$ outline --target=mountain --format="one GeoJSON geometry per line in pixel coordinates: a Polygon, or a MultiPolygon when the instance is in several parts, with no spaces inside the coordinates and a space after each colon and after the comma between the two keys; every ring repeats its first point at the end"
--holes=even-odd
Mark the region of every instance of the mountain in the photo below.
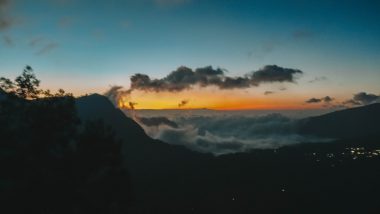
{"type": "Polygon", "coordinates": [[[156,194],[158,194],[164,190],[168,192],[175,191],[180,188],[183,189],[180,181],[190,174],[196,173],[193,171],[200,168],[213,156],[209,154],[203,154],[189,150],[183,146],[172,145],[150,138],[144,131],[135,121],[128,117],[119,109],[115,108],[113,104],[106,97],[96,94],[87,96],[80,97],[76,101],[76,106],[79,117],[82,121],[91,120],[101,120],[113,129],[118,139],[122,140],[123,144],[123,153],[125,164],[128,170],[138,198],[148,198],[153,197],[152,200],[156,197],[164,197],[156,194]],[[159,180],[161,185],[153,185],[153,184],[159,180]]]}
{"type": "Polygon", "coordinates": [[[300,121],[300,133],[303,134],[312,135],[322,137],[334,138],[341,139],[377,138],[377,140],[380,135],[380,103],[376,103],[370,105],[359,107],[342,110],[326,114],[325,115],[307,118],[300,121]]]}
{"type": "MultiPolygon", "coordinates": [[[[380,156],[362,157],[352,156],[345,144],[331,143],[321,143],[303,144],[272,150],[255,150],[245,153],[231,154],[215,157],[209,154],[203,154],[191,151],[181,146],[171,145],[149,138],[141,127],[131,119],[126,116],[106,98],[97,94],[78,98],[76,103],[79,116],[83,120],[101,119],[115,130],[116,136],[123,141],[123,153],[126,167],[130,174],[132,187],[135,195],[135,200],[131,207],[130,213],[314,213],[348,213],[377,213],[380,208],[378,201],[378,194],[380,190],[380,173],[379,168],[380,156]]],[[[340,111],[300,121],[300,131],[306,134],[331,137],[355,137],[376,134],[380,106],[376,104],[368,106],[340,111]]]]}

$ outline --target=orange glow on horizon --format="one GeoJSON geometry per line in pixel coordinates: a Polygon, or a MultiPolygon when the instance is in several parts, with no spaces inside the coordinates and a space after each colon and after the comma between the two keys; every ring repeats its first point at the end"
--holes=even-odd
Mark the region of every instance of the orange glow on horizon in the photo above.
{"type": "Polygon", "coordinates": [[[266,96],[261,93],[238,90],[225,91],[219,90],[206,89],[204,90],[192,90],[174,93],[172,92],[162,92],[158,93],[152,92],[135,91],[129,96],[122,96],[117,103],[120,108],[125,108],[130,109],[130,101],[134,104],[134,109],[153,109],[157,110],[162,109],[203,109],[226,110],[279,110],[316,109],[320,109],[323,107],[319,105],[307,105],[304,103],[305,97],[299,95],[285,96],[282,94],[274,94],[270,96],[266,96]],[[188,100],[189,102],[184,106],[180,108],[178,104],[183,100],[188,100]]]}

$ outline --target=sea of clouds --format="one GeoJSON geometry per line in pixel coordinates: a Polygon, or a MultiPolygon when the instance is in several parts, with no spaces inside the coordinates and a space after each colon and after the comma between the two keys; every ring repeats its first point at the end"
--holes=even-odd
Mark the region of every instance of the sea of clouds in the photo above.
{"type": "Polygon", "coordinates": [[[149,136],[155,139],[159,139],[170,144],[183,145],[195,151],[211,153],[218,155],[229,153],[244,152],[253,149],[274,149],[279,147],[301,143],[319,142],[326,141],[326,139],[320,139],[310,136],[303,136],[297,133],[298,122],[298,118],[290,117],[277,113],[270,113],[263,115],[255,115],[245,116],[241,114],[185,115],[171,115],[171,117],[163,116],[153,116],[147,117],[142,114],[138,115],[136,120],[144,129],[149,136]]]}

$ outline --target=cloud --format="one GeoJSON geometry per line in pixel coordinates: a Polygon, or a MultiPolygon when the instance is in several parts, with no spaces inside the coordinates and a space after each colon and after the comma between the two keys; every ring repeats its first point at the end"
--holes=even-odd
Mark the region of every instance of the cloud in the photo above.
{"type": "Polygon", "coordinates": [[[310,98],[309,100],[305,101],[305,102],[309,104],[316,103],[323,103],[327,104],[333,101],[335,99],[330,97],[331,96],[324,96],[326,97],[318,98],[310,98]]]}
{"type": "Polygon", "coordinates": [[[312,83],[323,81],[326,81],[327,79],[327,77],[323,76],[319,77],[316,77],[313,79],[307,82],[312,83]]]}
{"type": "Polygon", "coordinates": [[[166,91],[173,92],[177,92],[190,89],[196,85],[202,87],[215,86],[221,89],[240,89],[258,86],[263,83],[284,82],[290,82],[294,83],[297,76],[302,74],[303,72],[297,69],[284,68],[276,65],[267,65],[260,69],[240,77],[232,77],[226,76],[224,70],[219,68],[215,69],[209,66],[193,70],[187,67],[182,66],[165,77],[161,79],[151,79],[147,74],[136,74],[131,77],[131,90],[138,90],[156,92],[166,91]]]}
{"type": "Polygon", "coordinates": [[[251,79],[254,85],[259,85],[260,83],[267,82],[271,83],[274,82],[295,82],[296,75],[299,75],[304,73],[300,70],[296,69],[285,68],[275,65],[268,65],[263,68],[257,71],[253,72],[251,79]]]}
{"type": "Polygon", "coordinates": [[[178,128],[178,125],[173,121],[172,121],[165,117],[153,117],[149,118],[145,117],[140,117],[139,119],[138,117],[138,122],[146,126],[151,127],[157,127],[161,125],[165,125],[170,127],[173,128],[178,128]]]}
{"type": "Polygon", "coordinates": [[[124,90],[122,86],[111,86],[109,90],[104,93],[103,95],[109,98],[114,105],[118,107],[129,107],[129,103],[128,106],[123,106],[127,104],[125,104],[128,100],[130,96],[131,90],[124,90]]]}
{"type": "Polygon", "coordinates": [[[279,114],[268,114],[270,115],[252,117],[238,116],[204,116],[178,117],[173,119],[177,127],[161,124],[157,126],[150,126],[142,125],[147,134],[152,137],[171,144],[183,145],[196,151],[212,153],[218,155],[227,153],[242,152],[252,149],[277,148],[282,146],[306,142],[324,141],[324,139],[311,138],[307,136],[302,136],[297,133],[298,121],[286,117],[279,114]]]}
{"type": "Polygon", "coordinates": [[[276,92],[270,91],[266,91],[265,90],[264,95],[268,95],[273,94],[276,92]]]}
{"type": "Polygon", "coordinates": [[[343,104],[354,105],[366,105],[378,102],[380,102],[380,95],[377,95],[364,92],[359,92],[361,93],[354,94],[353,98],[349,100],[343,102],[343,104]]]}
{"type": "Polygon", "coordinates": [[[3,31],[8,29],[13,26],[16,22],[14,17],[9,14],[11,3],[12,3],[11,0],[0,0],[0,31],[3,31]]]}
{"type": "Polygon", "coordinates": [[[328,103],[334,100],[335,99],[328,96],[325,96],[327,97],[322,98],[323,101],[327,103],[328,103]]]}
{"type": "Polygon", "coordinates": [[[56,44],[58,43],[52,42],[47,44],[38,51],[35,53],[38,55],[43,55],[48,53],[52,51],[58,47],[60,45],[56,44]]]}
{"type": "Polygon", "coordinates": [[[120,92],[120,90],[124,87],[120,86],[111,86],[109,90],[104,93],[103,95],[109,98],[113,103],[113,104],[117,106],[117,101],[119,100],[120,92]]]}
{"type": "MultiPolygon", "coordinates": [[[[226,70],[220,68],[214,69],[211,65],[193,70],[183,65],[170,73],[166,77],[159,79],[151,79],[148,75],[139,73],[133,75],[130,79],[131,84],[129,89],[125,90],[120,86],[112,86],[104,95],[108,97],[118,108],[130,108],[134,107],[127,103],[131,102],[130,95],[134,90],[138,90],[148,92],[178,92],[191,89],[194,86],[205,87],[214,86],[224,90],[239,89],[243,89],[252,87],[256,87],[263,83],[286,82],[295,83],[295,79],[304,72],[297,69],[284,68],[276,65],[267,65],[260,69],[240,77],[230,77],[225,75],[226,70]]],[[[177,107],[182,107],[188,103],[188,101],[184,100],[177,107]]]]}
{"type": "Polygon", "coordinates": [[[320,103],[321,101],[321,99],[317,98],[311,98],[308,100],[304,102],[309,103],[320,103]]]}
{"type": "Polygon", "coordinates": [[[179,108],[186,106],[189,102],[189,100],[182,100],[178,105],[179,108]]]}

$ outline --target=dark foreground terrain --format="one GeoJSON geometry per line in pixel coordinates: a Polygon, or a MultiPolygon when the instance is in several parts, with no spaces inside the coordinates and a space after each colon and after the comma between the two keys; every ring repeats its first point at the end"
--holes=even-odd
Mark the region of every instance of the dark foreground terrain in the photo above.
{"type": "Polygon", "coordinates": [[[272,150],[255,150],[245,153],[217,156],[194,152],[180,146],[169,145],[148,137],[140,126],[117,109],[105,97],[98,95],[85,96],[76,100],[63,93],[37,100],[27,100],[14,96],[10,98],[4,93],[0,97],[1,102],[0,115],[1,124],[0,163],[1,168],[0,181],[0,197],[2,213],[380,213],[380,141],[379,134],[380,104],[375,104],[300,121],[299,133],[327,137],[337,139],[328,143],[304,143],[299,145],[272,150]]]}
{"type": "Polygon", "coordinates": [[[94,95],[78,99],[79,115],[85,119],[97,115],[114,127],[119,137],[125,141],[124,150],[125,163],[130,173],[136,201],[131,204],[131,210],[142,213],[290,213],[380,213],[380,148],[379,133],[380,105],[377,104],[333,113],[300,121],[299,133],[334,138],[338,139],[328,143],[306,143],[274,150],[254,150],[248,153],[226,155],[215,157],[211,155],[192,152],[180,146],[170,145],[148,138],[137,124],[112,107],[104,97],[94,95]],[[86,106],[93,106],[90,111],[86,106]],[[345,137],[344,129],[348,130],[345,137]],[[103,103],[103,106],[95,103],[103,103]]]}

